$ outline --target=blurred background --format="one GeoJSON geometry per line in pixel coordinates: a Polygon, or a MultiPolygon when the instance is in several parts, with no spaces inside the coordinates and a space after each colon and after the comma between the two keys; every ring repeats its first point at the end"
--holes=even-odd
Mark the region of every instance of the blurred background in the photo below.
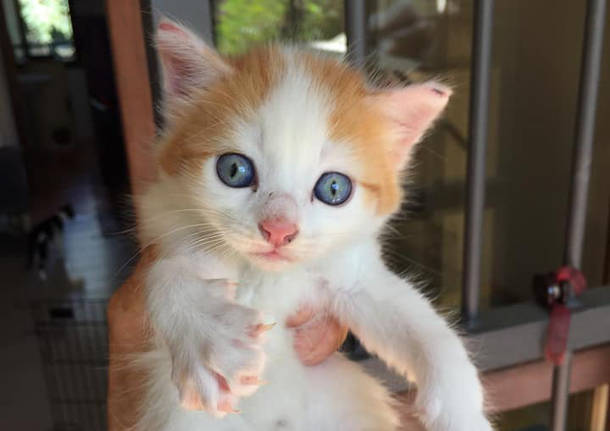
{"type": "MultiPolygon", "coordinates": [[[[184,22],[229,56],[241,53],[255,44],[271,40],[291,40],[342,59],[348,50],[349,37],[346,33],[346,2],[337,0],[133,0],[0,0],[0,383],[0,430],[105,430],[106,301],[128,274],[137,257],[130,196],[150,174],[143,166],[150,156],[146,148],[162,120],[154,109],[159,96],[157,63],[149,42],[155,21],[161,13],[184,22]]],[[[569,0],[495,1],[493,32],[480,299],[483,312],[533,301],[533,276],[559,267],[563,257],[587,2],[569,0]]],[[[415,274],[442,309],[459,311],[463,257],[474,5],[473,0],[371,0],[364,3],[365,69],[396,81],[409,82],[435,77],[451,84],[456,92],[445,117],[420,147],[403,217],[395,223],[399,233],[388,239],[387,260],[396,270],[415,274]]],[[[610,70],[610,31],[605,31],[582,269],[591,287],[607,285],[610,274],[610,70]]],[[[589,365],[598,371],[594,384],[580,385],[570,397],[567,430],[610,430],[606,417],[610,360],[607,345],[600,360],[589,365]]],[[[502,402],[496,412],[500,430],[548,430],[551,406],[546,395],[531,399],[516,390],[511,396],[524,402],[502,402]]],[[[519,373],[521,363],[511,365],[511,372],[519,373]]]]}

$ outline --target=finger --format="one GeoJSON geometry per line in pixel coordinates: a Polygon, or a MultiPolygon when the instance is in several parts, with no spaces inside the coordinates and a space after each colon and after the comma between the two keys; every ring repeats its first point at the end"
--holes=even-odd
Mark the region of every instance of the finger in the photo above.
{"type": "Polygon", "coordinates": [[[334,347],[336,343],[335,340],[335,328],[328,327],[324,332],[313,334],[313,337],[320,337],[318,338],[312,338],[312,336],[305,336],[305,334],[300,334],[300,339],[295,341],[295,345],[294,347],[302,363],[309,366],[316,365],[322,362],[327,358],[335,351],[334,347]]]}
{"type": "Polygon", "coordinates": [[[306,323],[311,320],[315,316],[315,312],[313,308],[309,306],[303,306],[294,314],[288,317],[286,321],[286,325],[288,328],[292,328],[300,326],[306,323]]]}
{"type": "Polygon", "coordinates": [[[130,322],[134,322],[134,316],[139,316],[145,313],[145,306],[144,281],[145,271],[155,259],[157,255],[156,249],[150,247],[142,251],[141,257],[133,272],[120,288],[114,292],[109,301],[107,309],[108,324],[113,325],[118,320],[123,324],[123,320],[130,322]]]}
{"type": "MultiPolygon", "coordinates": [[[[140,259],[133,273],[125,283],[112,295],[107,308],[109,344],[108,385],[107,406],[109,422],[109,430],[120,430],[133,429],[138,419],[138,412],[141,411],[143,396],[142,391],[146,386],[145,373],[137,371],[126,363],[126,358],[131,358],[133,353],[148,350],[151,337],[150,327],[146,310],[146,299],[144,291],[144,279],[146,270],[157,257],[158,253],[154,248],[150,247],[143,251],[140,259]]],[[[186,403],[197,409],[201,407],[196,399],[190,398],[186,403]]]]}
{"type": "Polygon", "coordinates": [[[303,364],[310,366],[318,364],[322,362],[335,352],[343,342],[347,333],[347,328],[343,326],[334,318],[321,320],[322,323],[320,323],[295,330],[295,335],[294,348],[303,364]]]}
{"type": "Polygon", "coordinates": [[[150,338],[148,320],[145,303],[145,295],[142,287],[138,280],[134,278],[128,281],[115,292],[110,299],[106,310],[111,353],[132,353],[141,351],[150,338]]]}

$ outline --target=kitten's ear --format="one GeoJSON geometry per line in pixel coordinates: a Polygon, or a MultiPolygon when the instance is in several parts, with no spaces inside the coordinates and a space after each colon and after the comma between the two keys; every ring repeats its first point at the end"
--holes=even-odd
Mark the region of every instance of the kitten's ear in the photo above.
{"type": "Polygon", "coordinates": [[[376,103],[380,104],[382,111],[390,121],[393,128],[392,132],[395,138],[391,150],[391,160],[395,161],[397,170],[403,168],[407,162],[415,144],[420,141],[425,133],[443,111],[452,93],[451,89],[441,84],[434,82],[411,85],[404,88],[387,90],[383,91],[372,96],[376,103]]]}
{"type": "Polygon", "coordinates": [[[158,55],[162,69],[164,106],[171,109],[175,104],[189,100],[194,90],[205,88],[224,75],[231,72],[230,66],[225,63],[222,58],[199,37],[183,26],[166,18],[162,18],[157,28],[155,39],[158,55]]]}

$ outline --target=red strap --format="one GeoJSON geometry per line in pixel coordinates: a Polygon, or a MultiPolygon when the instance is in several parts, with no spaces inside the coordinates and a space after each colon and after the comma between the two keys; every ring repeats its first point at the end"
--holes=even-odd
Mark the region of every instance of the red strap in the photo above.
{"type": "Polygon", "coordinates": [[[569,333],[570,319],[571,316],[570,311],[565,305],[557,303],[553,305],[551,313],[545,349],[545,357],[551,362],[556,365],[561,365],[563,361],[565,352],[567,347],[567,342],[569,333]]]}
{"type": "Polygon", "coordinates": [[[576,269],[568,266],[565,266],[558,269],[555,275],[555,283],[562,289],[562,293],[560,297],[556,299],[552,306],[545,350],[545,355],[547,359],[556,365],[561,365],[563,361],[568,342],[571,313],[566,303],[569,303],[571,297],[581,294],[586,288],[586,280],[583,274],[576,269]]]}
{"type": "Polygon", "coordinates": [[[570,283],[573,295],[578,295],[582,293],[586,288],[586,280],[583,273],[572,267],[564,266],[559,269],[556,274],[556,281],[559,283],[565,282],[570,283]]]}

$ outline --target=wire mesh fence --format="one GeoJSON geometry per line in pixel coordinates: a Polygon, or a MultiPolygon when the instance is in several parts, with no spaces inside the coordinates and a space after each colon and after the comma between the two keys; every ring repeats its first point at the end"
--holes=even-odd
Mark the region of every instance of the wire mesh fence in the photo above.
{"type": "Polygon", "coordinates": [[[37,301],[30,303],[41,355],[43,369],[52,415],[54,431],[101,431],[106,430],[106,397],[108,353],[107,328],[105,309],[107,302],[103,300],[81,300],[53,301],[37,301]]]}

